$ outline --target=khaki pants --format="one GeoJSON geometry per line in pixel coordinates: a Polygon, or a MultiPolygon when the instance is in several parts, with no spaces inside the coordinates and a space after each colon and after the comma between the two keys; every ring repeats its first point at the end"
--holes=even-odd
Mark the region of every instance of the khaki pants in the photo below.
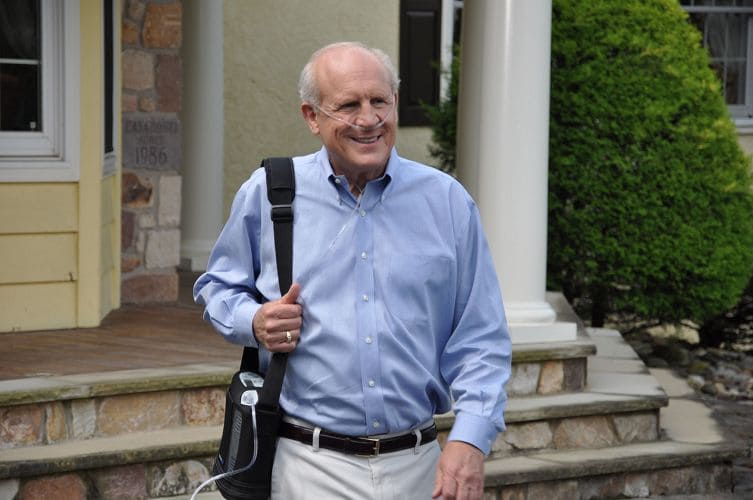
{"type": "Polygon", "coordinates": [[[288,439],[279,438],[272,476],[272,500],[338,500],[342,499],[365,500],[422,500],[431,498],[440,451],[437,441],[421,445],[418,450],[410,449],[390,453],[371,458],[349,455],[324,449],[315,450],[312,446],[288,439]]]}

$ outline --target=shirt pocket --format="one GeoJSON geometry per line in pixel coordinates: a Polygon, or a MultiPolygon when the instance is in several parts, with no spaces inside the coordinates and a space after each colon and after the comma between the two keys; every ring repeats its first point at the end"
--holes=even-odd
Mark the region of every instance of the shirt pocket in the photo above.
{"type": "Polygon", "coordinates": [[[413,326],[428,326],[444,318],[447,313],[451,313],[450,298],[454,292],[455,268],[450,258],[444,256],[409,254],[400,254],[391,256],[389,261],[385,295],[385,302],[388,314],[402,323],[413,326]]]}

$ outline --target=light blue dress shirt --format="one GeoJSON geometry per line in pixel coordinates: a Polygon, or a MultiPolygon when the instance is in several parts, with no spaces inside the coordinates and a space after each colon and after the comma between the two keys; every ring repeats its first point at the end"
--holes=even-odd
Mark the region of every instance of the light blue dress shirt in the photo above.
{"type": "MultiPolygon", "coordinates": [[[[293,281],[302,285],[299,300],[304,314],[299,344],[289,357],[280,403],[287,414],[334,432],[357,436],[407,431],[452,408],[456,417],[449,439],[468,442],[488,454],[497,433],[504,429],[503,413],[507,398],[503,387],[510,375],[511,345],[498,283],[476,205],[458,181],[436,169],[401,158],[393,148],[384,176],[368,183],[358,200],[350,194],[345,177],[333,174],[325,147],[316,153],[294,159],[295,173],[293,281]]],[[[263,169],[257,169],[239,189],[228,220],[209,258],[207,270],[195,283],[194,298],[205,307],[204,318],[231,342],[256,346],[251,320],[264,301],[279,299],[272,225],[263,169]]],[[[262,368],[268,363],[269,353],[263,350],[262,368]]]]}

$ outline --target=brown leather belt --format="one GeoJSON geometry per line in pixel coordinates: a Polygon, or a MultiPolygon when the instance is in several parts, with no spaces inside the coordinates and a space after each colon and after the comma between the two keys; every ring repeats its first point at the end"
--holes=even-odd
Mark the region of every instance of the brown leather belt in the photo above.
{"type": "MultiPolygon", "coordinates": [[[[322,430],[319,435],[319,447],[348,454],[369,457],[373,457],[386,453],[413,448],[417,443],[416,433],[412,432],[392,437],[385,438],[353,437],[329,432],[322,430]]],[[[280,426],[279,436],[295,440],[309,445],[313,444],[314,430],[283,421],[280,426]]],[[[437,430],[434,424],[421,430],[421,445],[435,440],[437,436],[437,430]]]]}

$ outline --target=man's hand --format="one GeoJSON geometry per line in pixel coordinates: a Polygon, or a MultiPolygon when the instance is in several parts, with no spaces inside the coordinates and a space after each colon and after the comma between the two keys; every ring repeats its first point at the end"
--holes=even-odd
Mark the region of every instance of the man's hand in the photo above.
{"type": "Polygon", "coordinates": [[[434,490],[431,497],[435,499],[440,497],[444,500],[477,500],[483,498],[484,469],[484,454],[474,446],[460,441],[448,441],[444,447],[438,464],[434,490]]]}
{"type": "Polygon", "coordinates": [[[276,301],[264,303],[254,316],[252,321],[253,329],[257,342],[271,352],[291,352],[296,346],[300,337],[300,328],[302,324],[302,307],[296,302],[300,293],[300,284],[294,283],[285,295],[276,301]]]}

